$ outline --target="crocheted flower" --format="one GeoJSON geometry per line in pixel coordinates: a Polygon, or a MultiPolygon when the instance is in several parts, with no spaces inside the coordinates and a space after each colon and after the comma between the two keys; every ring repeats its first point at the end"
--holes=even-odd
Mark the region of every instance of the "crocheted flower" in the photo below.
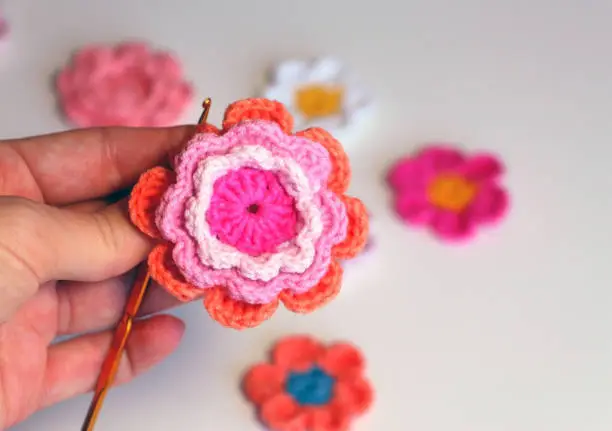
{"type": "Polygon", "coordinates": [[[506,213],[509,205],[509,197],[498,181],[505,169],[500,161],[492,155],[483,153],[468,156],[457,150],[445,145],[433,145],[412,156],[402,159],[393,166],[388,175],[388,181],[395,193],[394,204],[396,212],[406,223],[418,226],[427,226],[440,238],[450,240],[468,239],[474,234],[478,225],[494,223],[501,220],[506,213]]]}
{"type": "Polygon", "coordinates": [[[291,311],[302,313],[310,312],[333,299],[339,291],[342,275],[340,261],[356,256],[364,246],[368,235],[368,219],[365,207],[359,200],[345,195],[349,183],[350,171],[347,157],[339,143],[323,129],[313,128],[292,134],[292,118],[280,103],[262,99],[247,99],[228,106],[221,131],[210,125],[202,126],[176,159],[173,172],[159,166],[143,174],[132,192],[130,210],[132,220],[144,233],[161,240],[148,259],[152,277],[176,296],[187,301],[205,294],[205,307],[214,319],[227,326],[239,329],[256,326],[272,315],[280,301],[291,311]]]}
{"type": "Polygon", "coordinates": [[[352,266],[359,265],[361,261],[371,256],[374,252],[377,247],[377,242],[373,233],[374,229],[372,225],[372,221],[373,217],[371,213],[368,213],[369,225],[369,231],[367,239],[363,249],[360,255],[356,258],[345,262],[348,266],[352,266]]]}
{"type": "Polygon", "coordinates": [[[355,417],[364,413],[369,409],[373,401],[373,388],[364,375],[365,361],[362,355],[354,346],[344,343],[338,343],[326,346],[307,336],[292,336],[280,340],[273,348],[270,363],[261,363],[254,366],[247,372],[243,382],[243,386],[246,397],[258,407],[260,420],[272,431],[347,431],[355,417]]]}
{"type": "Polygon", "coordinates": [[[125,43],[114,47],[93,45],[82,48],[74,56],[71,63],[60,72],[55,83],[61,107],[70,121],[81,127],[106,126],[123,126],[144,127],[167,126],[175,123],[192,100],[192,86],[183,79],[183,72],[179,61],[168,52],[154,52],[145,43],[125,43]]]}
{"type": "Polygon", "coordinates": [[[264,97],[276,100],[284,104],[294,117],[298,128],[317,126],[324,128],[332,133],[339,133],[352,127],[370,113],[372,105],[370,98],[356,81],[354,77],[341,62],[332,58],[324,58],[308,62],[308,61],[291,60],[281,63],[275,68],[271,81],[264,92],[264,97]]]}

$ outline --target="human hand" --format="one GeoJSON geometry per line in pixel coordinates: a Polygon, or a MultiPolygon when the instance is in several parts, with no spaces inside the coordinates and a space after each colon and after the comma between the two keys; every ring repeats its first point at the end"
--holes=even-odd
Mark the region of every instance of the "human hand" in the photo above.
{"type": "MultiPolygon", "coordinates": [[[[23,420],[37,410],[92,389],[111,341],[112,327],[122,315],[131,276],[125,274],[145,258],[152,245],[129,221],[122,201],[113,203],[112,195],[129,188],[147,168],[167,162],[168,156],[183,144],[191,132],[189,126],[164,129],[134,129],[118,128],[82,130],[11,141],[0,141],[0,431],[23,420]],[[57,336],[81,334],[90,333],[57,343],[52,343],[57,336]]],[[[118,372],[117,383],[123,383],[161,361],[177,347],[184,330],[183,322],[169,315],[156,315],[136,323],[118,372]]],[[[159,287],[152,287],[143,305],[143,314],[147,315],[176,305],[175,301],[159,287]]]]}

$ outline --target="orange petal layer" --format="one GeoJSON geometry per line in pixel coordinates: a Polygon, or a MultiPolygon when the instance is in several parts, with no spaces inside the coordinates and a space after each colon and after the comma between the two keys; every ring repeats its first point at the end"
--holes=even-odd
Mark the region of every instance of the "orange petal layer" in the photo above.
{"type": "Polygon", "coordinates": [[[225,290],[219,287],[214,287],[207,290],[204,302],[205,307],[213,319],[225,326],[236,329],[242,329],[251,328],[257,326],[272,316],[278,307],[278,300],[268,304],[250,304],[235,300],[226,295],[225,290]]]}
{"type": "Polygon", "coordinates": [[[217,127],[213,125],[208,123],[203,123],[205,124],[198,124],[196,127],[196,133],[210,133],[219,135],[220,131],[217,127]]]}
{"type": "Polygon", "coordinates": [[[140,176],[139,180],[133,189],[130,196],[129,203],[129,214],[132,221],[140,231],[153,238],[160,238],[159,232],[155,224],[155,212],[160,202],[161,197],[174,180],[174,173],[162,167],[156,167],[147,171],[140,176]]]}
{"type": "Polygon", "coordinates": [[[225,131],[242,121],[249,120],[264,120],[276,122],[285,133],[290,134],[293,128],[293,119],[282,103],[272,100],[257,98],[251,98],[238,101],[228,106],[223,121],[223,128],[225,131]]]}
{"type": "Polygon", "coordinates": [[[312,367],[325,352],[325,347],[315,339],[307,336],[296,335],[284,338],[275,345],[272,352],[272,360],[274,364],[284,369],[295,371],[304,371],[312,367]]]}
{"type": "Polygon", "coordinates": [[[332,252],[335,257],[341,259],[351,259],[358,255],[364,248],[367,242],[369,233],[369,223],[368,212],[365,206],[359,199],[344,195],[339,198],[344,202],[347,212],[348,221],[347,234],[345,240],[333,247],[332,252]]]}
{"type": "Polygon", "coordinates": [[[280,298],[286,308],[296,313],[309,313],[333,300],[340,291],[343,271],[343,269],[337,261],[333,261],[330,266],[325,276],[320,280],[319,284],[314,287],[307,292],[302,294],[295,294],[284,290],[280,295],[280,298]]]}
{"type": "Polygon", "coordinates": [[[256,405],[260,405],[264,402],[277,394],[284,392],[285,377],[285,372],[279,367],[266,363],[253,366],[247,373],[243,381],[243,386],[246,397],[256,405]]]}
{"type": "Polygon", "coordinates": [[[319,365],[332,376],[339,380],[351,380],[357,378],[362,374],[365,367],[365,359],[359,350],[350,344],[344,343],[337,343],[328,347],[322,356],[319,361],[319,365]]]}
{"type": "Polygon", "coordinates": [[[332,405],[328,405],[317,408],[310,408],[308,411],[308,430],[325,431],[348,431],[349,429],[352,416],[346,409],[332,405]]]}
{"type": "Polygon", "coordinates": [[[263,404],[260,411],[260,416],[262,421],[270,430],[279,431],[310,431],[308,427],[306,410],[301,408],[291,396],[284,393],[280,393],[263,404]]]}
{"type": "Polygon", "coordinates": [[[171,247],[167,242],[156,246],[151,252],[148,259],[149,270],[152,278],[174,296],[184,302],[188,302],[204,294],[204,290],[196,287],[186,281],[175,265],[172,258],[172,251],[171,247]]]}
{"type": "Polygon", "coordinates": [[[338,194],[345,193],[349,185],[351,177],[351,169],[348,157],[340,143],[328,132],[322,128],[314,127],[296,133],[296,136],[301,136],[318,143],[325,147],[329,153],[332,166],[332,170],[328,182],[329,189],[338,194]]]}
{"type": "Polygon", "coordinates": [[[334,397],[331,404],[337,409],[344,412],[350,416],[362,414],[368,410],[373,403],[374,391],[370,383],[362,377],[358,377],[350,381],[337,381],[334,390],[334,397]]]}

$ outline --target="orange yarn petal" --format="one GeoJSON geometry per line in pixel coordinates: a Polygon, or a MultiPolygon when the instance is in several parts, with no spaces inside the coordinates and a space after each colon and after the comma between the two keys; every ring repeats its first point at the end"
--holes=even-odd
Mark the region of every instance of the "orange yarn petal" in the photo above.
{"type": "Polygon", "coordinates": [[[282,392],[267,401],[262,406],[260,412],[261,421],[271,430],[278,431],[310,431],[308,428],[308,416],[305,410],[301,408],[291,396],[282,392]]]}
{"type": "Polygon", "coordinates": [[[333,300],[340,290],[343,270],[338,261],[332,261],[327,273],[319,282],[320,283],[307,292],[302,294],[296,294],[286,291],[281,292],[280,299],[288,310],[298,313],[309,313],[333,300]]]}
{"type": "Polygon", "coordinates": [[[348,222],[346,238],[340,243],[334,246],[332,250],[333,255],[339,259],[350,259],[356,257],[364,248],[367,242],[369,233],[369,223],[368,212],[364,204],[359,199],[349,196],[343,195],[339,197],[344,202],[347,212],[348,222]]]}
{"type": "Polygon", "coordinates": [[[301,136],[318,143],[325,147],[329,153],[332,166],[332,171],[328,180],[328,188],[339,195],[345,193],[349,185],[351,177],[351,169],[348,157],[340,143],[328,132],[322,128],[314,127],[296,133],[296,136],[301,136]]]}
{"type": "Polygon", "coordinates": [[[242,121],[249,120],[264,120],[276,122],[285,133],[290,134],[293,128],[293,118],[286,109],[282,103],[271,100],[259,98],[251,98],[238,101],[228,106],[223,121],[223,130],[225,131],[242,121]]]}
{"type": "Polygon", "coordinates": [[[148,260],[149,270],[152,278],[174,296],[184,302],[188,302],[204,294],[204,290],[196,287],[186,281],[175,265],[172,258],[172,251],[171,246],[167,243],[163,243],[156,246],[149,255],[148,260]]]}
{"type": "Polygon", "coordinates": [[[284,387],[286,375],[282,368],[270,364],[264,363],[253,366],[244,377],[243,385],[244,391],[247,398],[256,405],[260,405],[272,397],[280,393],[284,392],[284,387]]]}
{"type": "Polygon", "coordinates": [[[174,173],[162,167],[155,167],[142,174],[132,191],[129,200],[129,214],[132,221],[140,231],[153,238],[161,238],[155,222],[155,212],[159,204],[163,194],[174,180],[174,173]]]}
{"type": "Polygon", "coordinates": [[[344,343],[337,343],[328,347],[319,361],[319,364],[324,370],[337,379],[342,380],[351,380],[357,378],[362,374],[365,367],[365,359],[359,350],[350,344],[344,343]]]}
{"type": "Polygon", "coordinates": [[[308,430],[319,431],[348,431],[351,423],[351,415],[346,409],[340,408],[333,405],[327,405],[319,408],[312,408],[308,410],[308,430]]]}
{"type": "Polygon", "coordinates": [[[204,302],[205,307],[213,319],[225,326],[236,329],[254,328],[272,316],[278,307],[278,300],[268,304],[250,304],[232,299],[225,293],[225,289],[218,287],[214,287],[207,290],[206,296],[204,302]]]}
{"type": "Polygon", "coordinates": [[[196,133],[205,133],[220,134],[220,130],[215,126],[209,123],[204,123],[202,124],[198,124],[196,127],[196,133]]]}
{"type": "Polygon", "coordinates": [[[271,354],[273,363],[278,366],[284,369],[288,369],[294,371],[303,371],[311,368],[325,352],[325,347],[319,342],[311,337],[298,335],[284,338],[275,345],[271,354]]]}
{"type": "Polygon", "coordinates": [[[331,404],[335,409],[345,413],[347,416],[360,415],[367,411],[372,405],[374,397],[374,390],[370,383],[365,379],[360,376],[349,381],[337,381],[334,388],[334,397],[331,404]]]}

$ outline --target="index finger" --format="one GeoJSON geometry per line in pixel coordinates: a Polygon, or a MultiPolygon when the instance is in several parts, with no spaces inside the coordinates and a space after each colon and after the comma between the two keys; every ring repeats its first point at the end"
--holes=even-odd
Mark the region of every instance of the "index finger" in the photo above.
{"type": "Polygon", "coordinates": [[[46,202],[53,205],[64,205],[105,196],[134,184],[142,172],[154,166],[167,163],[170,155],[185,144],[193,131],[193,126],[178,126],[167,128],[132,128],[118,127],[85,129],[14,140],[3,141],[0,145],[0,195],[12,194],[46,202]],[[4,167],[3,160],[7,161],[4,167]]]}

